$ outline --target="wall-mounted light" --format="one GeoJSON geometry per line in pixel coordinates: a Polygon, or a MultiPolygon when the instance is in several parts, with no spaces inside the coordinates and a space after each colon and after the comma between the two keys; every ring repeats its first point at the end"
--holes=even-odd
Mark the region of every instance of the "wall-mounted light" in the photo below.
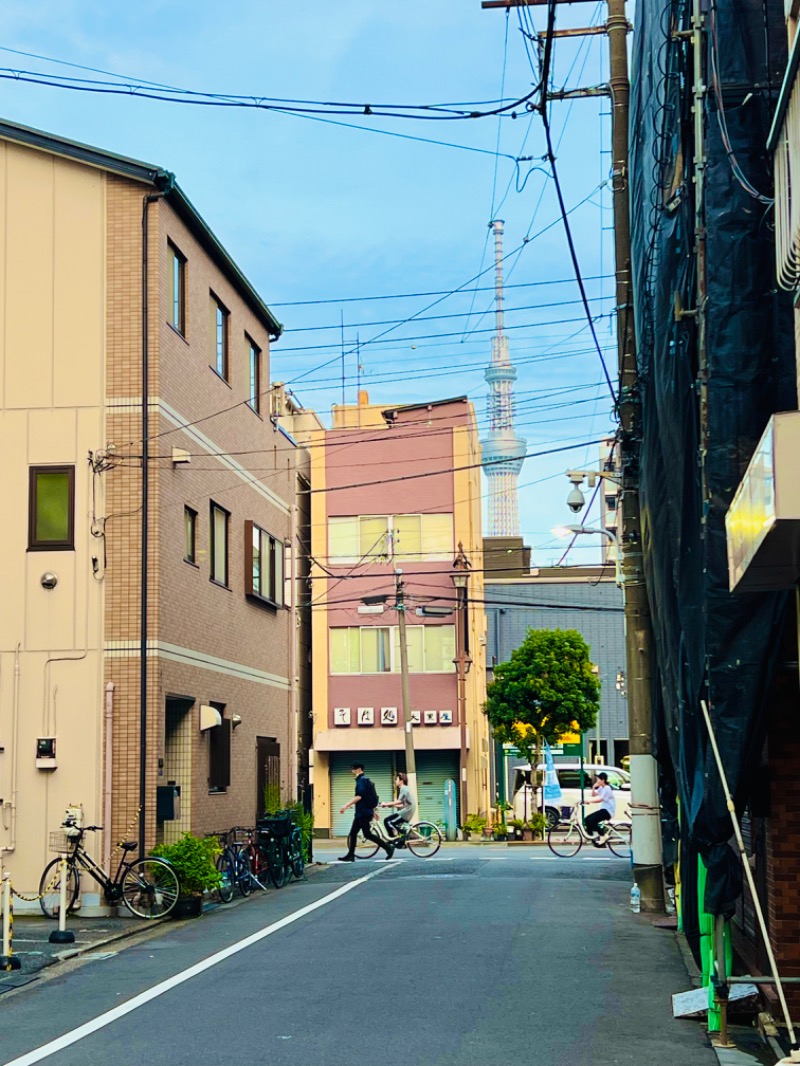
{"type": "Polygon", "coordinates": [[[237,714],[233,714],[231,717],[232,729],[235,730],[242,722],[241,716],[237,714]]]}

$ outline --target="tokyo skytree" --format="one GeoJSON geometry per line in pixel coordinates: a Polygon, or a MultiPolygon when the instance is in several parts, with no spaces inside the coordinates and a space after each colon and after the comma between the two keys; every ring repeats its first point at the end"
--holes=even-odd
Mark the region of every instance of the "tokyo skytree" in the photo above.
{"type": "Polygon", "coordinates": [[[481,440],[484,471],[488,484],[488,536],[518,536],[520,532],[517,481],[527,452],[527,442],[515,434],[513,423],[514,409],[513,386],[517,373],[509,358],[508,340],[504,333],[503,298],[503,258],[502,251],[503,221],[496,220],[491,223],[495,240],[495,334],[492,340],[492,360],[485,372],[485,378],[490,388],[487,407],[489,426],[488,434],[481,440]]]}

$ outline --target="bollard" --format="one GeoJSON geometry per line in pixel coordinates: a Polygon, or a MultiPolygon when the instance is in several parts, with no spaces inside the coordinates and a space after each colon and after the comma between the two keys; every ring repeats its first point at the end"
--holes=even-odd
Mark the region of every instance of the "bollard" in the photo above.
{"type": "Polygon", "coordinates": [[[21,966],[20,959],[13,954],[13,907],[10,875],[7,871],[3,876],[2,887],[2,918],[3,952],[0,956],[0,968],[6,971],[19,970],[21,966]]]}
{"type": "Polygon", "coordinates": [[[75,939],[74,933],[66,928],[67,904],[68,868],[66,859],[63,855],[60,860],[60,894],[59,917],[59,928],[50,933],[49,942],[59,944],[74,943],[75,939]]]}

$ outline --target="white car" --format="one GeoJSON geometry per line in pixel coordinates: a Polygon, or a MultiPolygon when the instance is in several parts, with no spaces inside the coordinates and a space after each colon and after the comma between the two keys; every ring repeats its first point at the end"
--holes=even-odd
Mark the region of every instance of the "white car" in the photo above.
{"type": "MultiPolygon", "coordinates": [[[[593,807],[588,806],[595,777],[601,770],[608,775],[608,783],[617,793],[614,820],[630,820],[629,806],[630,802],[630,774],[622,768],[600,764],[584,763],[581,772],[581,763],[576,761],[556,763],[555,767],[562,792],[562,798],[556,802],[545,799],[545,813],[548,828],[553,826],[568,815],[569,810],[582,801],[581,776],[583,771],[583,799],[587,806],[587,813],[591,813],[593,807]]],[[[512,791],[512,818],[526,820],[531,814],[541,810],[541,800],[538,788],[535,796],[531,781],[531,765],[515,767],[512,791]]],[[[539,771],[544,772],[545,764],[538,764],[539,771]]]]}

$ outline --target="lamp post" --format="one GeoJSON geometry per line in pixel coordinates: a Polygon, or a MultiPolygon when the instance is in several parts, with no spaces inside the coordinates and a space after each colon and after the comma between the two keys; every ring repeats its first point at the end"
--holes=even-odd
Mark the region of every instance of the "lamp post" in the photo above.
{"type": "Polygon", "coordinates": [[[615,583],[622,589],[623,581],[621,567],[620,546],[618,536],[607,529],[598,527],[591,527],[580,525],[556,526],[552,531],[555,535],[564,536],[571,534],[592,534],[604,536],[614,545],[615,553],[615,583]]]}
{"type": "Polygon", "coordinates": [[[460,757],[459,764],[460,790],[459,794],[460,816],[462,825],[468,813],[467,749],[466,694],[466,677],[473,662],[469,655],[467,614],[469,571],[470,565],[460,541],[457,555],[453,565],[454,571],[451,576],[455,587],[457,600],[456,609],[456,657],[454,661],[457,673],[457,698],[460,738],[460,757]]]}

